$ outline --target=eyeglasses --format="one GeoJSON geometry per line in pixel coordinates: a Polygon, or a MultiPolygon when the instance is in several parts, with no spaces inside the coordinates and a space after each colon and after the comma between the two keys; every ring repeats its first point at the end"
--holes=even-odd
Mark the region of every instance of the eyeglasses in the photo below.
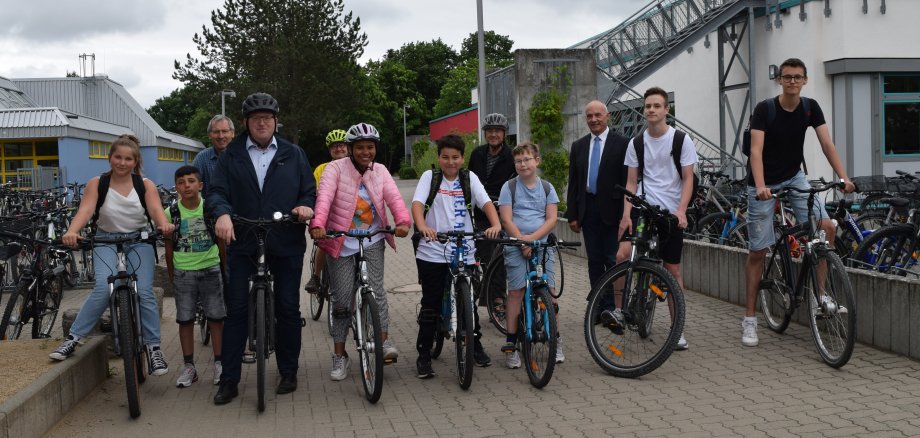
{"type": "Polygon", "coordinates": [[[339,148],[343,149],[347,148],[347,145],[344,143],[335,143],[331,145],[330,144],[329,149],[339,149],[339,148]]]}
{"type": "Polygon", "coordinates": [[[518,159],[514,160],[514,164],[517,165],[521,165],[529,163],[536,158],[534,157],[525,157],[527,158],[518,159]]]}
{"type": "Polygon", "coordinates": [[[784,82],[802,82],[806,77],[802,75],[782,75],[781,78],[784,82]]]}
{"type": "Polygon", "coordinates": [[[211,130],[210,132],[214,134],[221,135],[226,135],[230,134],[232,135],[234,131],[233,130],[225,129],[223,130],[211,130]]]}
{"type": "Polygon", "coordinates": [[[267,123],[275,119],[275,116],[253,116],[249,118],[249,119],[256,122],[267,123]]]}

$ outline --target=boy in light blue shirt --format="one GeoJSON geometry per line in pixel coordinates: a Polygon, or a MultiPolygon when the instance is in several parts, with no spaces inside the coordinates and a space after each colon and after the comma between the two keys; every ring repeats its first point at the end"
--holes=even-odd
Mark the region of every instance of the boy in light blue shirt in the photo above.
{"type": "MultiPolygon", "coordinates": [[[[548,182],[540,179],[537,175],[537,168],[541,162],[538,144],[524,143],[515,147],[512,151],[517,177],[505,183],[501,190],[499,198],[499,213],[503,228],[508,236],[525,241],[545,241],[556,225],[559,199],[554,187],[548,182]],[[515,192],[513,197],[510,189],[513,184],[515,192]]],[[[517,368],[522,365],[516,348],[517,340],[517,320],[521,312],[523,295],[526,284],[526,275],[529,269],[527,260],[531,257],[532,247],[505,246],[504,253],[507,274],[508,296],[506,306],[507,343],[501,348],[505,355],[508,368],[517,368]]],[[[553,282],[554,264],[552,252],[548,251],[545,269],[551,290],[556,286],[553,282]]],[[[556,360],[559,364],[565,360],[561,344],[557,343],[556,360]]]]}

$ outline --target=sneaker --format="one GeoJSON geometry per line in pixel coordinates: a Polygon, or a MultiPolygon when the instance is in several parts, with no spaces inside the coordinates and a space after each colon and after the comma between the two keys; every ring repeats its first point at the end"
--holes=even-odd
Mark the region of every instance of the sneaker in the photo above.
{"type": "Polygon", "coordinates": [[[77,343],[77,341],[69,339],[66,339],[55,351],[49,354],[50,358],[55,360],[62,361],[74,353],[77,343]]]}
{"type": "Polygon", "coordinates": [[[744,346],[753,347],[758,345],[759,341],[758,337],[756,332],[757,326],[756,318],[752,317],[745,317],[742,322],[743,333],[742,338],[742,343],[744,346]]]}
{"type": "Polygon", "coordinates": [[[393,361],[398,358],[399,352],[390,339],[388,339],[383,342],[383,348],[384,358],[385,364],[393,361]]]}
{"type": "Polygon", "coordinates": [[[320,279],[314,274],[305,286],[305,290],[309,293],[314,294],[318,293],[320,288],[320,279]]]}
{"type": "Polygon", "coordinates": [[[149,348],[150,361],[152,365],[150,373],[155,376],[160,376],[164,375],[168,373],[168,365],[166,361],[163,353],[159,346],[149,348]]]}
{"type": "Polygon", "coordinates": [[[679,351],[686,350],[689,348],[688,342],[686,340],[683,334],[681,334],[680,338],[677,343],[675,347],[675,350],[679,351]]]}
{"type": "Polygon", "coordinates": [[[505,353],[506,359],[506,364],[507,368],[512,369],[516,369],[521,367],[521,360],[518,351],[514,351],[509,353],[505,353]]]}
{"type": "Polygon", "coordinates": [[[186,363],[179,377],[176,382],[177,388],[190,387],[192,383],[198,381],[198,376],[197,371],[193,365],[186,363]]]}
{"type": "Polygon", "coordinates": [[[556,356],[555,356],[557,365],[558,364],[563,363],[565,360],[565,356],[563,350],[563,343],[561,338],[557,338],[556,356]]]}
{"type": "Polygon", "coordinates": [[[621,309],[614,309],[613,311],[609,310],[604,310],[600,315],[600,322],[615,334],[619,335],[623,335],[623,329],[625,326],[625,321],[621,309]]]}
{"type": "Polygon", "coordinates": [[[821,296],[820,301],[819,312],[825,315],[832,315],[836,313],[840,313],[844,314],[848,313],[846,307],[840,306],[839,307],[835,300],[830,296],[826,294],[821,296]]]}
{"type": "Polygon", "coordinates": [[[214,385],[219,385],[222,372],[222,364],[219,360],[214,363],[214,376],[213,381],[214,385]]]}
{"type": "Polygon", "coordinates": [[[426,379],[431,378],[435,376],[432,366],[430,356],[419,356],[416,362],[417,370],[417,377],[421,379],[426,379]]]}
{"type": "Polygon", "coordinates": [[[339,356],[333,353],[332,358],[332,367],[330,375],[331,380],[335,381],[339,381],[343,380],[347,378],[348,372],[350,365],[350,360],[347,355],[339,356]]]}
{"type": "Polygon", "coordinates": [[[482,367],[487,367],[491,365],[491,359],[489,355],[484,351],[480,345],[479,348],[475,349],[474,350],[473,358],[477,366],[482,367]]]}
{"type": "Polygon", "coordinates": [[[243,352],[242,362],[248,364],[252,364],[256,362],[256,360],[255,353],[247,350],[243,352]]]}

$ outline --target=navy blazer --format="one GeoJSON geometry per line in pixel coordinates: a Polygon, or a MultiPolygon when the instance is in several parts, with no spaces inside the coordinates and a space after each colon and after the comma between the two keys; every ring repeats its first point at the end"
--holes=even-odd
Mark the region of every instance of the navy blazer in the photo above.
{"type": "MultiPolygon", "coordinates": [[[[616,213],[622,211],[622,193],[613,190],[615,185],[626,186],[627,168],[624,163],[629,139],[616,134],[611,130],[608,134],[599,166],[596,194],[596,199],[603,223],[613,226],[620,224],[616,213]]],[[[576,220],[583,224],[587,201],[587,183],[589,151],[592,134],[588,134],[572,143],[569,160],[570,164],[567,195],[567,209],[565,216],[569,221],[576,220]]]]}
{"type": "MultiPolygon", "coordinates": [[[[211,181],[205,206],[209,218],[216,219],[225,214],[234,214],[251,219],[270,218],[275,211],[290,215],[292,209],[298,206],[314,207],[316,197],[316,184],[311,167],[303,150],[299,147],[275,135],[278,148],[268,168],[261,192],[253,164],[246,147],[248,132],[244,132],[233,140],[219,158],[211,181]]],[[[302,255],[306,252],[305,224],[278,224],[270,229],[266,242],[267,255],[288,256],[302,255]]],[[[256,245],[253,233],[246,225],[235,224],[235,241],[228,246],[228,251],[255,255],[256,245]]]]}

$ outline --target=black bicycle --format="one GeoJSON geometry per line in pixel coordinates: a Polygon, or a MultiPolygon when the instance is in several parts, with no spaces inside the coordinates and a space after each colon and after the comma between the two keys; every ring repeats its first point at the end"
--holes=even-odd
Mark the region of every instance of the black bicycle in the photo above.
{"type": "Polygon", "coordinates": [[[31,337],[35,339],[42,338],[49,338],[58,315],[63,293],[63,278],[65,261],[70,249],[59,244],[55,244],[51,241],[0,230],[0,237],[12,240],[0,249],[0,253],[9,258],[17,256],[25,247],[28,263],[21,266],[16,289],[11,292],[0,320],[0,340],[12,340],[19,339],[26,325],[32,321],[31,337]]]}
{"type": "Polygon", "coordinates": [[[814,201],[817,194],[834,189],[843,189],[843,181],[807,189],[788,187],[774,193],[774,198],[781,199],[793,192],[807,194],[808,222],[790,227],[780,224],[777,238],[765,260],[765,266],[760,284],[759,303],[768,327],[775,332],[783,333],[788,326],[797,307],[807,300],[808,320],[819,354],[830,367],[839,368],[846,364],[851,356],[856,336],[856,304],[850,281],[842,261],[826,240],[825,232],[818,227],[818,223],[813,211],[814,201]],[[790,242],[798,242],[788,237],[797,235],[804,231],[807,235],[804,246],[796,252],[801,263],[796,276],[790,242]]]}
{"type": "Polygon", "coordinates": [[[630,258],[609,269],[599,280],[589,294],[584,323],[585,339],[590,353],[598,365],[607,372],[618,377],[634,378],[653,372],[671,356],[683,330],[685,313],[683,292],[674,278],[663,266],[657,252],[659,228],[676,226],[676,222],[666,210],[648,203],[644,198],[617,186],[640,215],[633,225],[633,236],[624,237],[633,242],[630,258]],[[667,303],[669,312],[656,312],[657,303],[667,303]],[[614,309],[618,299],[621,307],[614,309]]]}

